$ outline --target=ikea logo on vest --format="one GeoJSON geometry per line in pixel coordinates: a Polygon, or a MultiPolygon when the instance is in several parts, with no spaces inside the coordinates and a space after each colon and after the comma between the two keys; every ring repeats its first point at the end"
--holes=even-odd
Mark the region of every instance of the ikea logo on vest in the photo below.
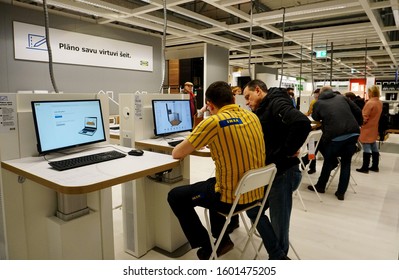
{"type": "Polygon", "coordinates": [[[228,119],[219,121],[219,124],[221,128],[226,127],[231,125],[235,125],[242,124],[242,120],[239,118],[232,118],[228,119]]]}

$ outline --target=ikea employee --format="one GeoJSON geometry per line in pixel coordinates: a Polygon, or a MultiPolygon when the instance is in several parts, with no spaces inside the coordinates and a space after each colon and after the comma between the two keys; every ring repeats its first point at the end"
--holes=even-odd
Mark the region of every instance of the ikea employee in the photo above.
{"type": "MultiPolygon", "coordinates": [[[[209,259],[212,251],[208,234],[206,229],[202,224],[195,210],[196,205],[210,209],[211,228],[213,237],[218,238],[225,222],[225,217],[216,212],[228,213],[234,200],[234,193],[238,182],[245,172],[251,169],[259,168],[265,165],[265,147],[261,125],[256,115],[248,110],[242,109],[236,103],[230,87],[226,82],[219,81],[211,84],[206,91],[205,96],[207,106],[211,116],[199,123],[190,135],[181,143],[175,147],[172,153],[173,158],[180,159],[185,157],[195,150],[208,145],[216,168],[215,177],[187,186],[183,186],[172,189],[168,195],[168,201],[182,228],[192,248],[199,248],[197,255],[199,259],[209,259]]],[[[264,194],[264,189],[261,185],[258,189],[242,196],[237,206],[237,210],[241,209],[257,200],[262,199],[264,194]]],[[[234,246],[228,234],[224,234],[216,255],[220,256],[231,250],[234,246]]]]}

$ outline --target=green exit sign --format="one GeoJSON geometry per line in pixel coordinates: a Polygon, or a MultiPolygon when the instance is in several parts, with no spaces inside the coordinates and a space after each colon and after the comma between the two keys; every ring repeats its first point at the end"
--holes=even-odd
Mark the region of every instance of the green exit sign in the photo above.
{"type": "Polygon", "coordinates": [[[321,51],[316,51],[316,58],[325,58],[327,55],[327,50],[319,50],[321,51]]]}

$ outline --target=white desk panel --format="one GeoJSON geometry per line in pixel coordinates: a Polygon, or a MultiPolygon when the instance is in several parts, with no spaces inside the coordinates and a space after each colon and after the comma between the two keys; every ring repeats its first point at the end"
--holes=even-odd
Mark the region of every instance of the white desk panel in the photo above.
{"type": "MultiPolygon", "coordinates": [[[[149,175],[179,166],[180,161],[172,158],[171,155],[161,154],[147,151],[141,156],[133,156],[127,155],[126,157],[100,163],[63,171],[58,171],[50,167],[47,162],[43,157],[30,157],[12,160],[3,161],[1,164],[2,168],[10,171],[45,186],[64,194],[81,194],[99,190],[149,175]]],[[[60,157],[56,159],[53,158],[49,160],[58,160],[106,151],[114,149],[112,146],[108,146],[94,151],[93,150],[71,155],[60,157]]],[[[121,150],[128,152],[130,148],[115,146],[116,150],[121,150]]]]}

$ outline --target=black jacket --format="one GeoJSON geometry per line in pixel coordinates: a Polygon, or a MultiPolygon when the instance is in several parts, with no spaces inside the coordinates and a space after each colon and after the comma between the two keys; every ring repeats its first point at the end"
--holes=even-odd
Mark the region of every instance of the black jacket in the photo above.
{"type": "Polygon", "coordinates": [[[294,107],[290,98],[285,88],[270,88],[266,96],[262,101],[259,107],[255,112],[259,118],[262,126],[266,148],[266,164],[275,163],[277,168],[277,173],[280,174],[295,165],[299,164],[299,159],[294,155],[304,143],[311,129],[310,120],[301,112],[294,107]]]}
{"type": "Polygon", "coordinates": [[[322,139],[323,142],[328,142],[338,136],[354,133],[360,133],[360,127],[363,121],[362,113],[359,107],[350,100],[341,95],[338,95],[332,91],[328,90],[319,95],[318,101],[314,104],[312,118],[317,121],[321,121],[323,134],[322,139]]]}

